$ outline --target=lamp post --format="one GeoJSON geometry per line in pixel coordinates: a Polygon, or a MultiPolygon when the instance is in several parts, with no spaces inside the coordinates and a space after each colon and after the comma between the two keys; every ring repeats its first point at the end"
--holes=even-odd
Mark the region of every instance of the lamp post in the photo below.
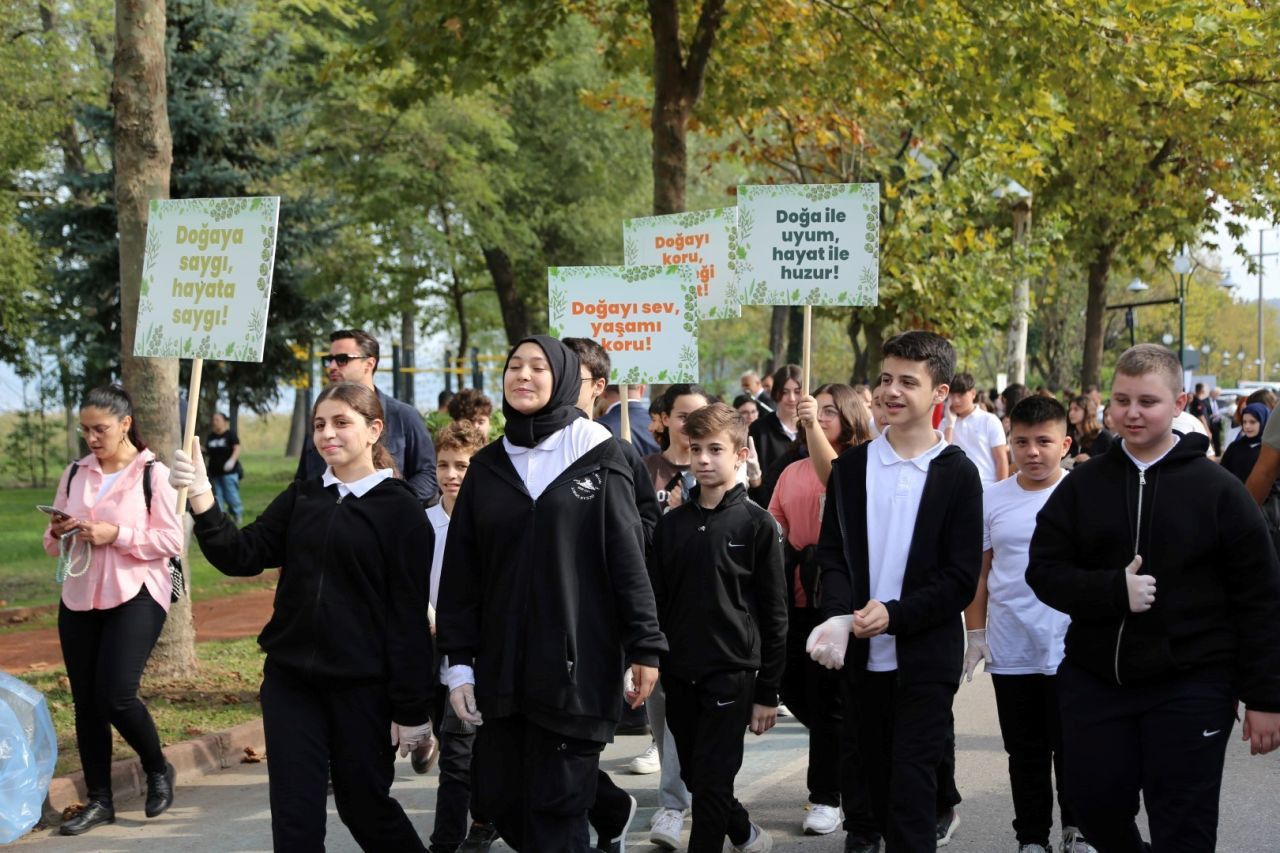
{"type": "MultiPolygon", "coordinates": [[[[1131,347],[1136,345],[1136,312],[1134,307],[1129,307],[1126,312],[1126,323],[1130,331],[1131,347]]],[[[1136,294],[1149,290],[1149,286],[1138,277],[1135,277],[1126,288],[1128,292],[1136,294]]]]}
{"type": "Polygon", "coordinates": [[[1026,249],[1029,243],[1033,193],[1011,178],[1005,184],[994,191],[991,196],[1007,203],[1013,214],[1013,242],[1016,253],[1021,248],[1022,263],[1013,283],[1010,323],[1007,338],[1007,371],[1011,383],[1026,383],[1028,320],[1030,309],[1030,286],[1025,270],[1026,249]]]}
{"type": "Polygon", "coordinates": [[[1178,356],[1180,365],[1185,373],[1185,325],[1186,303],[1186,276],[1191,270],[1191,257],[1185,249],[1174,258],[1173,267],[1178,276],[1179,328],[1178,338],[1179,344],[1178,356]]]}

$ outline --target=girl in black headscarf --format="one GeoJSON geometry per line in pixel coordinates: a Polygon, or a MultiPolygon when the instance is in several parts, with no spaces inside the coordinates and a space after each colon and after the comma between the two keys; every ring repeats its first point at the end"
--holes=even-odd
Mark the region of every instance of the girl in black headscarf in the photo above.
{"type": "Polygon", "coordinates": [[[437,641],[447,658],[451,705],[460,718],[479,725],[471,774],[479,806],[511,847],[521,850],[588,851],[587,810],[594,801],[599,753],[611,737],[619,715],[618,690],[627,663],[635,686],[627,698],[637,707],[656,682],[658,655],[666,649],[645,567],[641,522],[635,506],[630,469],[607,429],[586,419],[576,407],[581,372],[577,355],[553,338],[538,335],[521,341],[508,355],[503,382],[506,436],[473,456],[451,518],[437,602],[437,641]]]}

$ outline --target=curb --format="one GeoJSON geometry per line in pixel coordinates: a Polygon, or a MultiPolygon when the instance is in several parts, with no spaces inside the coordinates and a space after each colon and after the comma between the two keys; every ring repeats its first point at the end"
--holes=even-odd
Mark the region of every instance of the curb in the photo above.
{"type": "MultiPolygon", "coordinates": [[[[247,746],[262,754],[266,745],[262,720],[258,719],[241,724],[230,729],[168,746],[163,749],[166,760],[175,767],[177,784],[186,783],[205,775],[240,764],[247,746]]],[[[87,794],[82,770],[53,779],[44,802],[45,822],[60,823],[62,809],[72,804],[84,802],[87,794]]],[[[137,757],[113,762],[110,777],[115,804],[144,796],[146,792],[145,774],[137,757]]]]}

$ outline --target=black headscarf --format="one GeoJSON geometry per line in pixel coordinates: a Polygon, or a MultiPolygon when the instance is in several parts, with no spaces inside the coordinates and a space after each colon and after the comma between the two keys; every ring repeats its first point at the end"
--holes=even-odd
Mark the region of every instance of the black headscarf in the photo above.
{"type": "Polygon", "coordinates": [[[585,415],[577,406],[581,382],[578,355],[556,339],[543,335],[534,335],[520,341],[512,347],[504,364],[504,389],[506,367],[521,344],[533,342],[543,350],[552,373],[553,382],[550,400],[543,408],[531,415],[520,413],[503,398],[503,411],[506,421],[505,436],[512,444],[523,447],[531,447],[585,415]]]}

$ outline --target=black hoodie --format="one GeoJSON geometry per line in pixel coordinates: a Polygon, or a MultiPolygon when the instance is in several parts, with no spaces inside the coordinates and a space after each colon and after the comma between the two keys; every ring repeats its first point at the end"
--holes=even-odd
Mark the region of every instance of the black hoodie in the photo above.
{"type": "MultiPolygon", "coordinates": [[[[896,638],[899,681],[916,683],[941,682],[959,685],[965,642],[961,613],[974,597],[981,565],[982,543],[982,487],[976,468],[960,449],[951,444],[930,461],[912,536],[899,600],[883,602],[890,617],[887,633],[896,638]]],[[[833,463],[817,552],[822,582],[821,612],[824,618],[850,614],[870,601],[870,576],[866,509],[869,442],[847,450],[833,463]]],[[[870,640],[851,638],[845,667],[856,680],[865,672],[870,640]]],[[[871,496],[886,501],[889,496],[871,496]]]]}
{"type": "Polygon", "coordinates": [[[269,567],[281,567],[271,617],[258,639],[269,660],[314,683],[324,685],[387,682],[394,722],[414,726],[428,721],[430,705],[432,646],[427,617],[428,586],[434,534],[417,497],[402,479],[385,479],[360,497],[340,498],[336,486],[326,488],[318,478],[292,482],[254,522],[239,530],[216,506],[194,517],[194,532],[204,555],[222,574],[253,577],[269,567]]]}
{"type": "Polygon", "coordinates": [[[452,664],[474,666],[477,704],[486,717],[524,716],[553,732],[600,742],[610,741],[619,715],[624,661],[656,666],[667,645],[659,627],[644,557],[645,538],[637,510],[631,470],[614,440],[606,440],[589,450],[562,472],[536,500],[531,497],[500,441],[489,445],[474,455],[451,517],[437,600],[437,642],[452,664]]]}
{"type": "Polygon", "coordinates": [[[1141,473],[1117,441],[1106,454],[1077,467],[1057,488],[1037,517],[1025,579],[1041,600],[1073,618],[1066,637],[1065,658],[1102,680],[1121,685],[1166,681],[1172,678],[1230,676],[1246,705],[1257,710],[1280,712],[1280,567],[1259,509],[1238,479],[1205,457],[1207,437],[1187,434],[1162,459],[1141,473]],[[1140,571],[1158,578],[1154,606],[1144,613],[1130,613],[1124,570],[1136,552],[1144,558],[1140,571]]]}
{"type": "Polygon", "coordinates": [[[770,514],[748,499],[742,484],[732,487],[713,510],[698,505],[699,488],[695,487],[688,501],[663,516],[655,533],[650,572],[658,605],[659,621],[671,647],[662,664],[663,674],[691,682],[717,672],[736,670],[757,671],[754,703],[776,707],[785,658],[787,622],[787,597],[784,580],[780,529],[770,514]]]}

